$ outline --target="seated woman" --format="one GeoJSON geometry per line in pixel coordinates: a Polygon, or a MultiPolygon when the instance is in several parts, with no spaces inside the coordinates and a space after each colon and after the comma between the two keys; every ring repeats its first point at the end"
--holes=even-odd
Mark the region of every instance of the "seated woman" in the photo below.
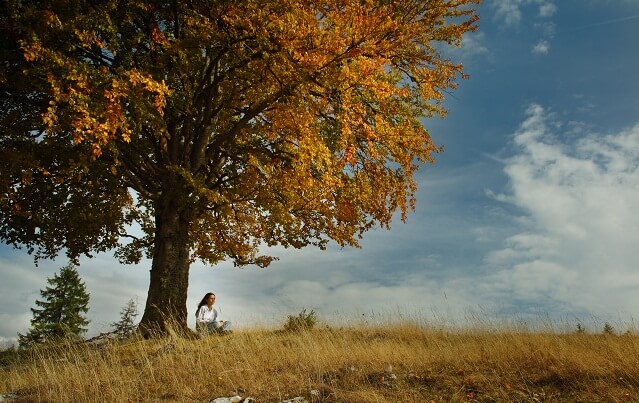
{"type": "Polygon", "coordinates": [[[198,305],[196,312],[196,328],[201,334],[222,333],[230,332],[231,328],[231,321],[226,321],[218,320],[218,312],[213,306],[215,299],[215,294],[209,292],[206,294],[198,305]]]}

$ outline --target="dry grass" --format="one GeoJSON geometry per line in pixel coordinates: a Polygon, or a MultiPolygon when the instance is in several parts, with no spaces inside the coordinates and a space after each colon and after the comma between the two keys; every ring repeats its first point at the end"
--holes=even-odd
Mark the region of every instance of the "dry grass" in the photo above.
{"type": "Polygon", "coordinates": [[[16,361],[0,368],[0,394],[16,393],[20,401],[76,402],[177,401],[207,402],[217,397],[237,394],[254,397],[257,402],[275,402],[301,395],[310,401],[344,402],[539,401],[639,401],[639,337],[630,334],[622,336],[480,329],[449,331],[425,328],[408,322],[390,326],[364,326],[336,329],[324,328],[294,333],[263,329],[240,330],[230,335],[191,340],[172,337],[162,339],[121,342],[103,346],[69,345],[21,354],[16,361]]]}

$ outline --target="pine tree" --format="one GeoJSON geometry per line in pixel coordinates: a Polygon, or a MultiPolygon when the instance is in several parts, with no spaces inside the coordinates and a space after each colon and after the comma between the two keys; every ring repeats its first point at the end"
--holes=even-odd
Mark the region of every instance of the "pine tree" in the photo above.
{"type": "Polygon", "coordinates": [[[26,335],[18,334],[20,348],[26,348],[35,344],[51,342],[70,337],[80,337],[86,332],[89,321],[85,316],[88,311],[89,295],[86,290],[85,284],[80,278],[72,263],[62,268],[60,272],[47,280],[49,286],[39,292],[44,300],[36,300],[35,304],[40,308],[31,308],[33,316],[30,328],[26,335]]]}
{"type": "Polygon", "coordinates": [[[136,329],[135,320],[138,315],[137,304],[134,299],[130,299],[126,305],[122,309],[120,313],[120,320],[111,324],[114,330],[111,332],[119,338],[123,339],[129,337],[136,329]]]}

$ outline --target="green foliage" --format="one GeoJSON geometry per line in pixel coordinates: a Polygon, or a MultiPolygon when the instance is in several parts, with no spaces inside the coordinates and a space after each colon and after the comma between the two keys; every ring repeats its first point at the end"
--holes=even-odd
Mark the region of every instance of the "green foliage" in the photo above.
{"type": "Polygon", "coordinates": [[[317,321],[316,313],[312,310],[307,313],[305,308],[296,316],[292,315],[288,315],[287,319],[284,325],[284,331],[293,331],[310,330],[316,325],[317,321]]]}
{"type": "Polygon", "coordinates": [[[31,327],[25,335],[18,334],[20,348],[28,348],[35,344],[55,342],[67,338],[79,338],[87,331],[86,327],[89,322],[84,315],[88,312],[89,295],[86,290],[86,286],[81,280],[72,263],[70,263],[51,278],[47,280],[49,286],[39,292],[44,300],[36,300],[35,304],[40,308],[31,308],[33,316],[31,323],[31,327]]]}
{"type": "Polygon", "coordinates": [[[130,299],[120,312],[120,320],[111,324],[113,328],[112,333],[116,335],[119,339],[125,339],[129,337],[134,333],[137,328],[135,324],[135,320],[138,315],[137,303],[134,299],[130,299]]]}

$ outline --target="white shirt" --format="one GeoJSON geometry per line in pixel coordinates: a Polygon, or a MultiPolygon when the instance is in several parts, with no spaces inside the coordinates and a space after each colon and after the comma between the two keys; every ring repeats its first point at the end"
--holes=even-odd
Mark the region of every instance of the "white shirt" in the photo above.
{"type": "Polygon", "coordinates": [[[199,310],[197,314],[197,321],[199,322],[203,322],[208,323],[216,321],[218,314],[217,310],[213,307],[209,308],[207,305],[203,305],[199,310]]]}

